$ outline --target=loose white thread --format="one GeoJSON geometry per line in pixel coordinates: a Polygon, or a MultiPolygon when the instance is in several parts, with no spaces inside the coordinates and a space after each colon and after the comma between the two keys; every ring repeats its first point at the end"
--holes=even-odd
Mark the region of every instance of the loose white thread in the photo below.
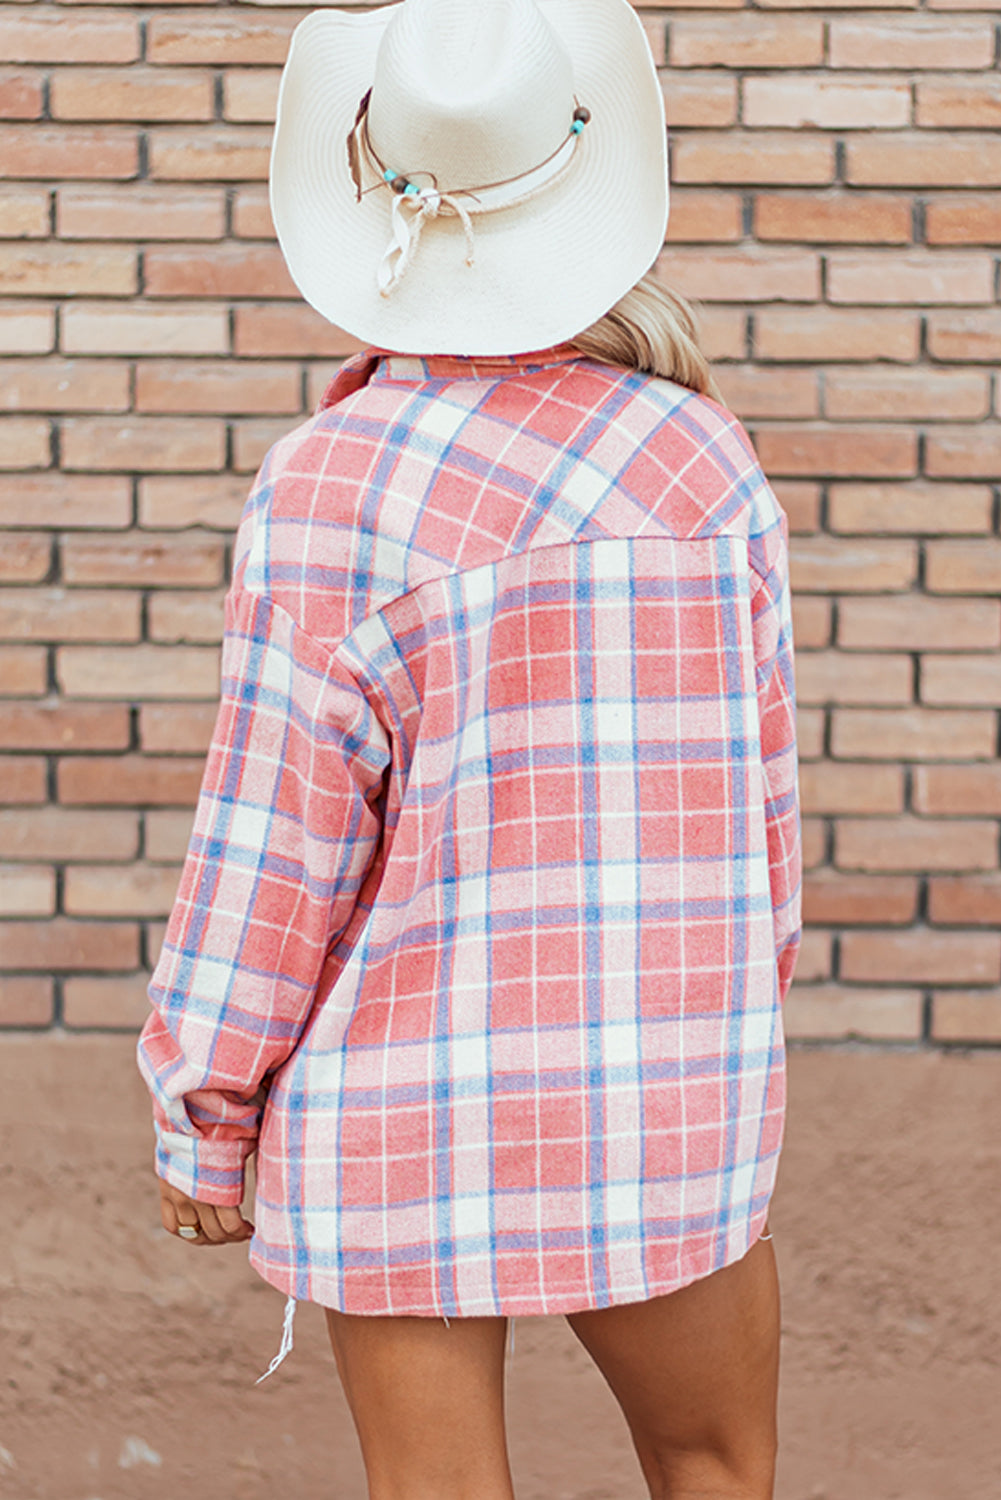
{"type": "Polygon", "coordinates": [[[286,1301],[284,1314],[282,1335],[279,1350],[271,1362],[268,1369],[258,1378],[255,1384],[260,1384],[274,1373],[293,1349],[293,1326],[297,1305],[296,1299],[290,1295],[286,1301]]]}

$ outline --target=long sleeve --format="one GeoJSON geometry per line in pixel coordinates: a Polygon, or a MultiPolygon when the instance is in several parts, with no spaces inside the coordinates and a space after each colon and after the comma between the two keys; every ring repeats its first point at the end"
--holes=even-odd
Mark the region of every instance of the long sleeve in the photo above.
{"type": "Polygon", "coordinates": [[[757,542],[758,564],[762,572],[752,603],[755,661],[765,792],[765,812],[780,997],[783,1001],[791,984],[801,937],[801,901],[802,855],[798,788],[793,645],[788,568],[788,522],[775,502],[775,522],[757,542]]]}
{"type": "Polygon", "coordinates": [[[290,1056],[306,1022],[326,956],[348,923],[382,833],[377,803],[390,753],[386,733],[348,670],[274,602],[235,584],[227,600],[221,702],[179,890],[149,990],[153,1011],[139,1041],[139,1064],[154,1099],[158,1174],[190,1196],[222,1205],[241,1202],[245,1158],[255,1147],[261,1108],[261,1082],[290,1056]]]}

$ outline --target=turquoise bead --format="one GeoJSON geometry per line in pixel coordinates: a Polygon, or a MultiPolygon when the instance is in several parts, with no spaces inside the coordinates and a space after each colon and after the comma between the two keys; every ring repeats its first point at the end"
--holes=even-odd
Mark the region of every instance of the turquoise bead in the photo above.
{"type": "Polygon", "coordinates": [[[574,121],[571,127],[571,134],[580,135],[585,127],[582,121],[574,121]]]}
{"type": "Polygon", "coordinates": [[[407,187],[403,190],[406,196],[417,196],[420,190],[414,183],[408,183],[407,187]]]}
{"type": "Polygon", "coordinates": [[[387,183],[392,182],[398,175],[394,170],[387,168],[383,172],[384,179],[387,183]]]}

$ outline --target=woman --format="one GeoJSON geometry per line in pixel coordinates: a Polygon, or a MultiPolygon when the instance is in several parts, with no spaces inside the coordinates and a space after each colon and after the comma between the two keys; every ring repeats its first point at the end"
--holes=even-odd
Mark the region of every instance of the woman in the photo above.
{"type": "Polygon", "coordinates": [[[505,1331],[510,1315],[564,1314],[621,1401],[652,1495],[770,1497],[774,1461],[779,1299],[766,1219],[783,1128],[784,1068],[780,1012],[798,945],[799,850],[784,519],[738,423],[719,405],[686,308],[645,276],[663,244],[668,196],[661,95],[642,30],[625,0],[408,0],[372,14],[315,13],[298,27],[284,74],[272,163],[272,205],[280,239],[299,289],[327,318],[375,346],[342,368],[314,417],[269,453],[243,516],[227,613],[222,702],[182,881],[155,976],[139,1059],[154,1098],[164,1228],[200,1244],[252,1239],[253,1265],[292,1299],[322,1304],[375,1497],[510,1497],[501,1404],[505,1331]],[[255,1229],[241,1219],[244,1161],[257,1151],[255,1229]]]}

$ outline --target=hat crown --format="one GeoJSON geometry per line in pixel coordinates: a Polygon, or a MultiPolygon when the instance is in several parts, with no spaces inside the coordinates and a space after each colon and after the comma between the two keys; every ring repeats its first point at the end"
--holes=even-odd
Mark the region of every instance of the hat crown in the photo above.
{"type": "Polygon", "coordinates": [[[558,148],[568,132],[572,116],[574,88],[573,68],[568,52],[534,0],[404,0],[387,27],[378,50],[369,115],[370,138],[381,160],[401,174],[432,173],[443,190],[484,185],[528,172],[558,148]]]}

